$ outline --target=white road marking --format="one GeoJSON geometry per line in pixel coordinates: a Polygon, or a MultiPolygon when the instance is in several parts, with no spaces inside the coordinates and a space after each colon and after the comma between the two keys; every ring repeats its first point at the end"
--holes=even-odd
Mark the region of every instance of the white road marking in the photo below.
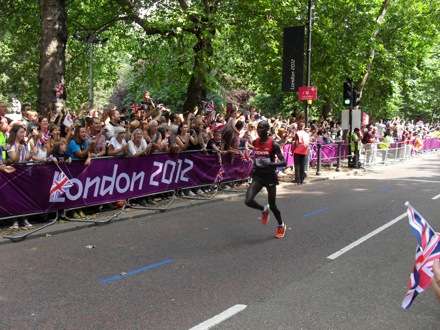
{"type": "Polygon", "coordinates": [[[433,197],[432,200],[436,200],[440,198],[440,194],[438,195],[433,197]]]}
{"type": "MultiPolygon", "coordinates": [[[[365,176],[367,177],[356,177],[357,180],[375,180],[394,181],[401,181],[420,182],[435,183],[439,183],[440,181],[438,180],[431,180],[415,179],[397,178],[387,178],[375,177],[371,177],[365,176]]],[[[349,178],[351,177],[346,177],[349,178]]]]}
{"type": "Polygon", "coordinates": [[[216,325],[217,325],[245,309],[248,306],[240,304],[238,304],[234,306],[217,315],[210,319],[188,330],[206,330],[211,328],[216,325]]]}
{"type": "MultiPolygon", "coordinates": [[[[389,180],[398,181],[403,181],[420,182],[435,183],[439,183],[439,181],[437,180],[431,180],[415,179],[390,179],[389,180]]],[[[383,179],[383,180],[387,180],[389,179],[383,179]]]]}
{"type": "Polygon", "coordinates": [[[366,235],[354,242],[326,258],[333,260],[352,249],[372,237],[391,226],[407,216],[406,212],[404,213],[393,220],[382,226],[370,233],[366,235]]]}

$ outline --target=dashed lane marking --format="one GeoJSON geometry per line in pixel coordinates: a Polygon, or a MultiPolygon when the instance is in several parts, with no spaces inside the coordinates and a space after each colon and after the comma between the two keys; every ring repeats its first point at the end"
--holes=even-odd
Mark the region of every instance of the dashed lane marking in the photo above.
{"type": "Polygon", "coordinates": [[[240,304],[238,304],[234,306],[217,315],[210,319],[190,329],[191,330],[205,330],[209,329],[231,317],[245,309],[248,306],[240,304]]]}
{"type": "Polygon", "coordinates": [[[407,216],[406,212],[404,213],[393,220],[380,227],[368,234],[359,239],[333,254],[327,257],[329,259],[334,260],[345,253],[364,242],[370,238],[376,235],[382,231],[393,225],[399,221],[407,216]]]}

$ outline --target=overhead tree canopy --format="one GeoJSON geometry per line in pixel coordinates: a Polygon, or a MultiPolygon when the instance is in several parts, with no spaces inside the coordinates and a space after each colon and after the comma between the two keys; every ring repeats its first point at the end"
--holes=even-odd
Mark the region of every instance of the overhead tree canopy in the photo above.
{"type": "MultiPolygon", "coordinates": [[[[139,100],[144,90],[151,90],[153,96],[177,111],[190,111],[204,99],[214,99],[218,106],[242,95],[247,95],[239,106],[246,106],[246,102],[253,102],[269,114],[287,114],[295,107],[302,108],[295,93],[282,94],[281,89],[282,33],[285,26],[307,25],[307,1],[237,0],[218,1],[206,0],[131,1],[127,0],[66,2],[67,35],[56,34],[54,28],[44,24],[39,15],[46,1],[40,0],[41,7],[34,2],[0,0],[0,27],[4,33],[0,37],[1,56],[0,61],[0,98],[5,99],[12,97],[37,105],[37,101],[53,97],[50,85],[64,75],[68,107],[76,108],[88,99],[90,80],[90,45],[72,37],[76,33],[82,36],[93,35],[110,40],[105,44],[93,49],[93,75],[96,107],[106,107],[110,102],[122,107],[139,100]],[[51,34],[60,40],[67,40],[65,55],[65,72],[54,73],[39,71],[53,59],[40,63],[39,56],[45,45],[50,44],[51,34]],[[39,74],[41,79],[51,81],[44,89],[39,82],[39,74]]],[[[368,0],[313,0],[311,84],[318,86],[318,99],[312,106],[312,117],[318,117],[323,109],[333,112],[335,119],[342,108],[342,82],[351,76],[362,90],[361,108],[375,118],[399,115],[408,118],[422,117],[426,120],[439,118],[439,38],[440,5],[438,1],[368,0]]],[[[40,112],[44,107],[44,102],[38,102],[40,112]]]]}

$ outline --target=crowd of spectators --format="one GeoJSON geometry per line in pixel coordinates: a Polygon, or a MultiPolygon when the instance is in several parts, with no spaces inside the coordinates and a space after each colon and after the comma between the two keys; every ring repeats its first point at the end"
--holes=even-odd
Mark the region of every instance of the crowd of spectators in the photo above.
{"type": "MultiPolygon", "coordinates": [[[[244,110],[230,104],[216,112],[211,103],[206,103],[204,107],[185,113],[172,112],[162,104],[156,104],[147,90],[140,103],[134,105],[128,110],[123,110],[113,106],[108,110],[88,109],[88,102],[77,112],[69,110],[73,123],[66,121],[67,112],[55,115],[48,109],[46,117],[39,116],[28,103],[21,106],[21,119],[11,120],[6,117],[6,103],[0,101],[0,172],[13,173],[17,164],[28,162],[60,162],[83,161],[85,166],[98,157],[140,157],[156,153],[206,152],[217,153],[220,163],[223,155],[227,155],[224,159],[232,163],[239,149],[253,149],[253,142],[257,138],[256,127],[259,121],[267,120],[271,126],[270,134],[282,147],[292,143],[300,122],[304,123],[304,115],[295,111],[289,116],[266,117],[252,105],[244,110]]],[[[409,146],[414,144],[414,140],[440,136],[439,124],[434,125],[421,122],[405,122],[398,117],[388,120],[383,120],[354,129],[351,139],[341,127],[342,123],[322,118],[311,121],[305,125],[311,143],[316,142],[327,144],[342,140],[349,144],[358,143],[360,148],[368,152],[371,148],[384,147],[397,140],[402,141],[409,146]]],[[[198,193],[203,193],[203,189],[188,189],[185,193],[191,196],[198,193]]],[[[288,173],[293,168],[287,168],[279,174],[288,173]]]]}
{"type": "MultiPolygon", "coordinates": [[[[144,92],[142,101],[127,112],[113,107],[106,111],[89,108],[86,102],[77,115],[74,110],[68,112],[73,118],[73,125],[66,125],[64,113],[54,117],[49,109],[47,117],[42,117],[32,110],[30,104],[22,104],[21,119],[12,121],[6,117],[6,103],[0,102],[1,127],[0,142],[3,168],[11,169],[10,165],[26,162],[45,162],[57,159],[54,148],[57,141],[63,141],[67,146],[68,159],[84,161],[86,166],[93,158],[106,156],[137,157],[159,152],[173,152],[196,151],[206,152],[213,149],[209,142],[213,140],[217,131],[218,148],[221,153],[231,153],[230,162],[234,160],[234,153],[241,149],[252,149],[252,143],[257,137],[255,128],[260,120],[267,120],[271,126],[270,134],[283,146],[291,143],[297,128],[297,123],[303,121],[303,116],[294,112],[288,117],[276,117],[266,118],[253,105],[242,111],[230,105],[218,113],[210,107],[186,113],[173,113],[161,104],[156,105],[148,92],[144,92]]],[[[390,141],[401,141],[410,146],[416,138],[439,137],[439,125],[429,125],[422,122],[404,122],[398,116],[390,120],[383,120],[360,127],[353,132],[352,140],[356,141],[365,148],[390,145],[390,141]]],[[[311,142],[318,142],[328,144],[341,140],[350,142],[342,128],[340,122],[326,120],[322,117],[317,120],[311,120],[306,127],[311,142]]]]}

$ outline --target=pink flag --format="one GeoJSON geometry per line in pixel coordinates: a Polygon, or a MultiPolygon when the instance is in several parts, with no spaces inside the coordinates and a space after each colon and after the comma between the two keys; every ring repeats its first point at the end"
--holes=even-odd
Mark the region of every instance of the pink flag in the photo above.
{"type": "Polygon", "coordinates": [[[370,118],[368,114],[366,113],[362,113],[362,125],[366,125],[365,126],[369,124],[370,120],[370,118]]]}

